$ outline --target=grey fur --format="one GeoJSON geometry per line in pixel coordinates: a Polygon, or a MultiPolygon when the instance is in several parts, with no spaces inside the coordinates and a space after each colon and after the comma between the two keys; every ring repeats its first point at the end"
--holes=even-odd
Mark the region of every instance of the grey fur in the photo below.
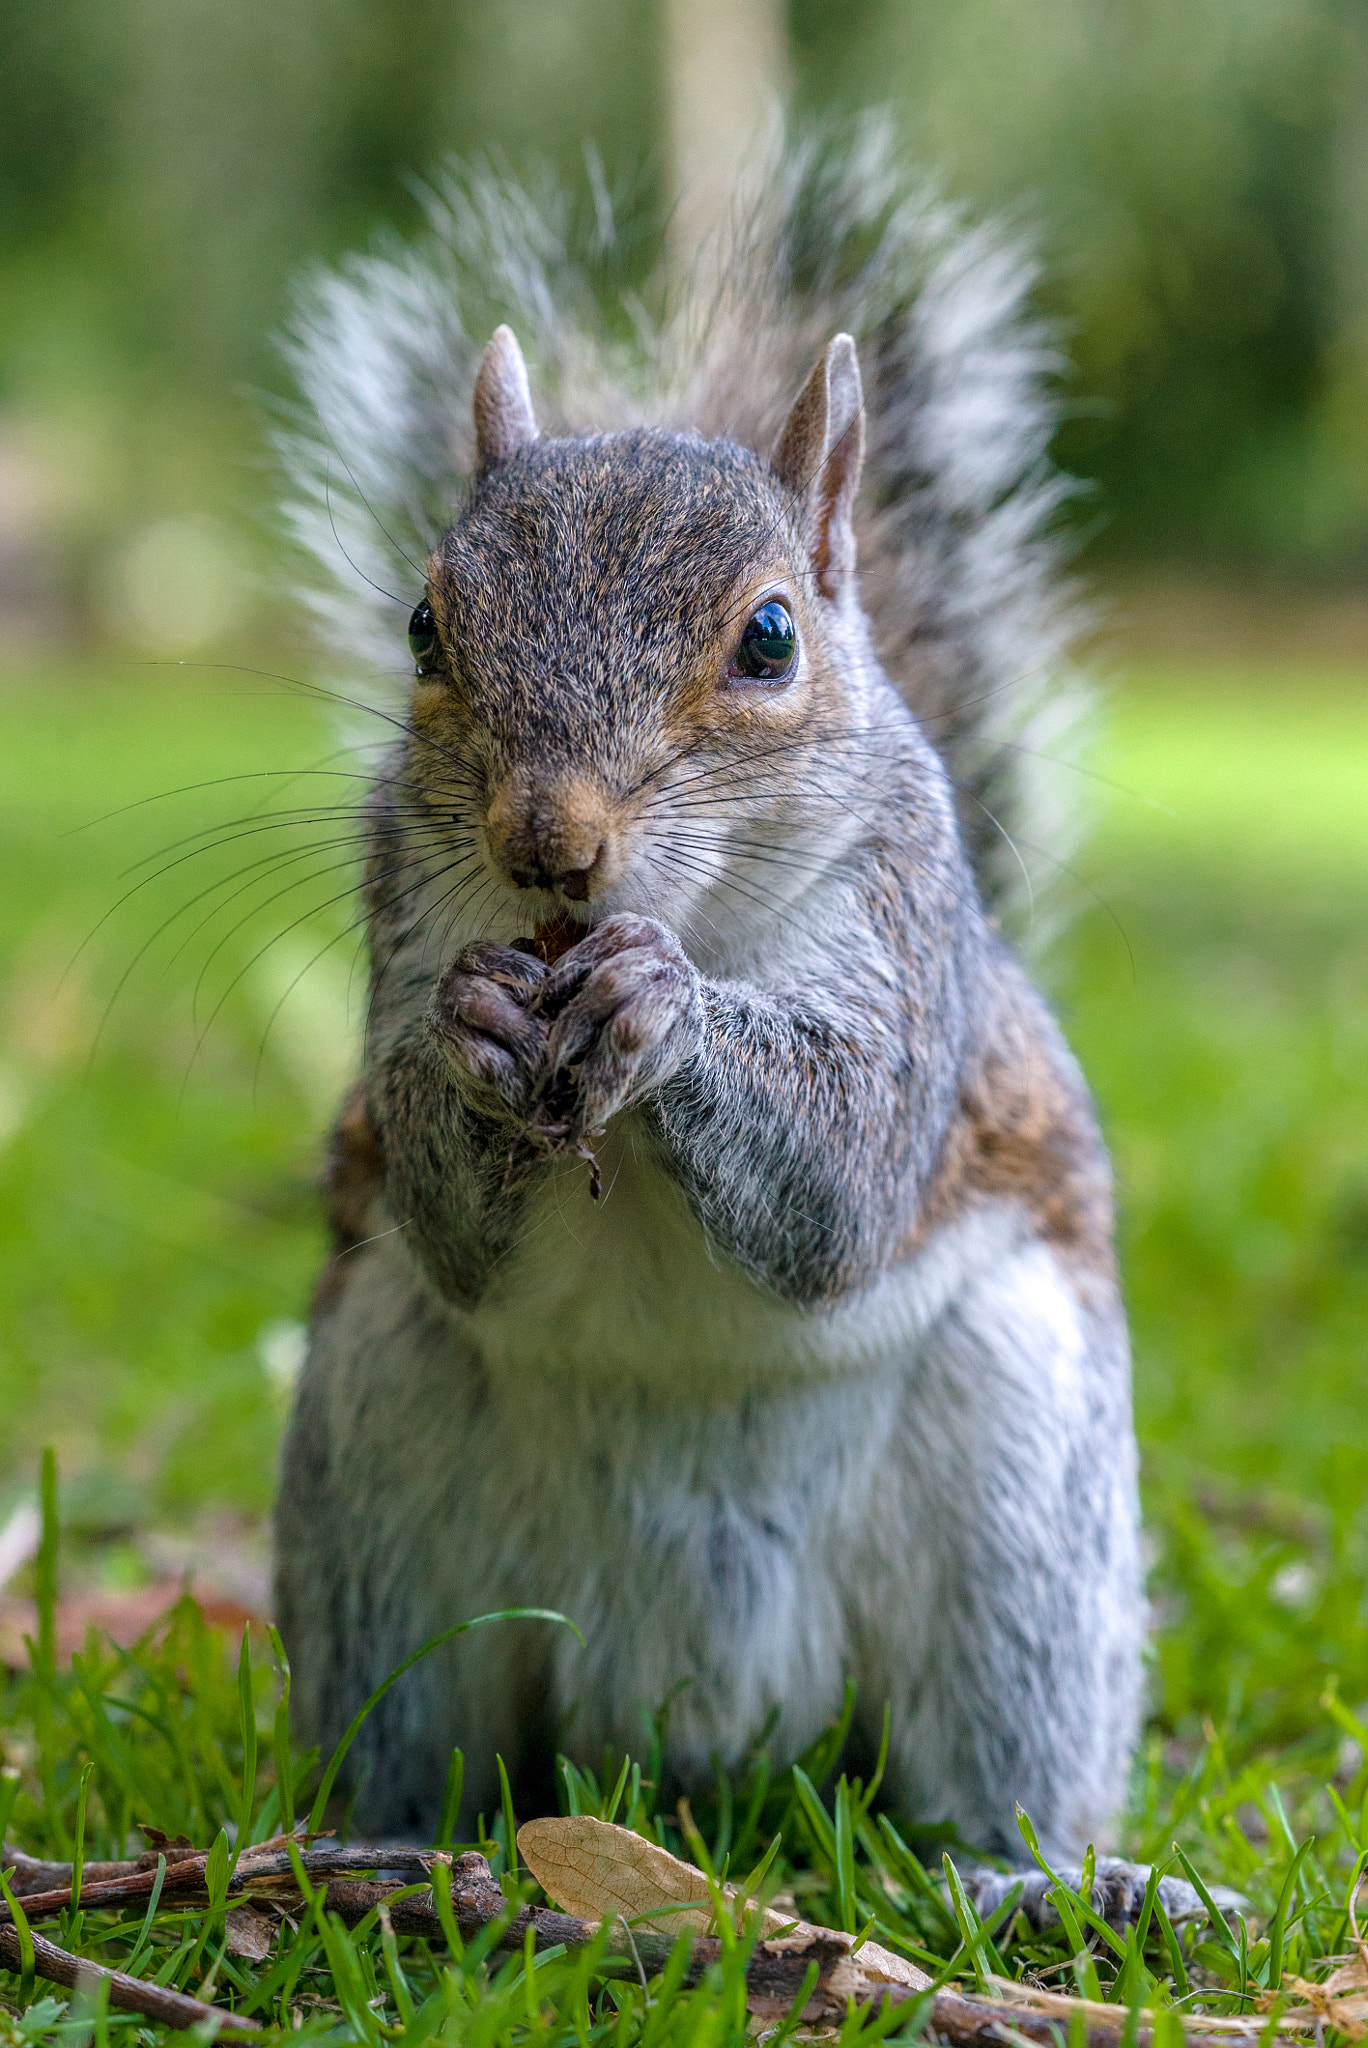
{"type": "MultiPolygon", "coordinates": [[[[1060,629],[1040,526],[1058,491],[1042,470],[1041,340],[1018,314],[1026,272],[1001,241],[894,195],[873,157],[837,166],[809,152],[753,223],[746,315],[732,290],[644,335],[649,385],[575,325],[588,293],[557,267],[554,236],[512,188],[447,185],[445,232],[424,254],[370,259],[317,290],[299,368],[322,427],[294,439],[297,529],[331,562],[316,519],[331,436],[372,505],[421,534],[443,643],[379,774],[370,817],[368,1111],[385,1161],[317,1318],[287,1446],[277,1518],[278,1602],[304,1724],[326,1745],[399,1658],[453,1620],[515,1603],[562,1608],[586,1635],[501,1625],[432,1656],[391,1693],[356,1747],[366,1825],[416,1835],[431,1829],[452,1744],[465,1748],[469,1811],[493,1810],[496,1753],[527,1774],[558,1740],[583,1757],[641,1744],[643,1718],[677,1687],[666,1765],[685,1784],[740,1756],[772,1713],[781,1756],[813,1738],[855,1673],[866,1741],[892,1701],[891,1797],[1011,1854],[1019,1800],[1058,1853],[1103,1843],[1121,1798],[1137,1712],[1141,1619],[1126,1337],[1110,1257],[1108,1172],[1085,1091],[1050,1016],[980,905],[998,870],[958,784],[978,778],[997,806],[1027,801],[1002,718],[1028,719],[1060,629]],[[861,336],[869,425],[857,587],[846,520],[854,473],[807,494],[762,456],[834,326],[861,336]],[[474,359],[465,294],[479,287],[482,323],[510,311],[531,352],[538,441],[516,435],[441,526],[464,464],[474,359]],[[780,590],[800,623],[797,664],[780,688],[752,690],[728,653],[762,592],[780,590]],[[516,944],[570,917],[585,933],[551,965],[516,944]],[[839,283],[854,226],[886,215],[885,238],[839,283]],[[593,1199],[582,1147],[596,1151],[605,1194],[593,1199]]],[[[397,658],[397,625],[370,595],[327,601],[336,645],[383,668],[397,658]]],[[[347,491],[333,501],[350,551],[382,581],[395,567],[347,491]]],[[[832,450],[820,417],[803,445],[832,450]]]]}

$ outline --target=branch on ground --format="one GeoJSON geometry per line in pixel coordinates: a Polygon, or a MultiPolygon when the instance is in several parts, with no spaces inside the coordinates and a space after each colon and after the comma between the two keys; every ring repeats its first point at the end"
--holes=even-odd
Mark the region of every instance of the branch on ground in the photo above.
{"type": "MultiPolygon", "coordinates": [[[[746,1998],[751,2015],[770,2024],[790,2014],[807,1985],[801,2020],[807,2024],[840,2023],[853,2005],[904,2004],[930,1997],[925,2031],[954,2048],[1000,2048],[1006,2026],[1020,2039],[1056,2048],[1061,2010],[1077,2002],[1088,2048],[1118,2048],[1123,2038],[1142,2048],[1154,2038],[1150,2015],[1053,1996],[1048,2011],[1033,2009],[1028,1988],[993,1999],[893,1980],[842,1931],[797,1923],[791,1931],[758,1939],[746,1963],[746,1998]]],[[[482,1855],[316,1842],[294,1848],[308,1875],[325,1881],[324,1909],[352,1928],[440,1862],[449,1866],[451,1914],[464,1942],[502,1922],[495,1946],[505,1952],[523,1952],[529,1934],[535,1951],[583,1949],[602,1939],[605,1970],[655,1976],[663,1970],[676,1942],[670,1933],[621,1918],[610,1924],[540,1906],[511,1906],[482,1855]],[[356,1878],[357,1871],[382,1871],[384,1877],[356,1878]]],[[[255,2023],[76,1957],[33,1934],[35,1972],[65,1986],[108,1976],[111,2004],[177,2028],[194,2027],[212,2016],[223,2033],[257,2031],[255,2023]]],[[[301,1902],[285,1836],[243,1851],[229,1886],[228,1899],[239,1904],[254,1899],[296,1909],[301,1902]]],[[[117,1905],[150,1894],[156,1875],[156,1855],[117,1865],[87,1865],[79,1898],[83,1909],[117,1905]]],[[[72,1868],[6,1854],[17,1870],[15,1888],[30,1919],[58,1913],[72,1904],[72,1868]],[[37,1878],[43,1889],[23,1889],[37,1878]]],[[[207,1903],[206,1855],[176,1843],[158,1852],[168,1858],[159,1906],[170,1911],[207,1903]]],[[[443,1943],[443,1919],[430,1889],[395,1900],[388,1910],[395,1933],[443,1943]]],[[[1184,2017],[1188,2048],[1228,2048],[1257,2041],[1267,2022],[1184,2017]]],[[[724,1961],[723,1940],[701,1934],[692,1938],[683,1984],[694,1987],[724,1961]]],[[[0,1910],[0,1961],[19,1969],[20,1935],[0,1910]]]]}
{"type": "MultiPolygon", "coordinates": [[[[212,2021],[219,2039],[259,2033],[258,2023],[175,1990],[144,1981],[70,1953],[35,1932],[30,1934],[34,1975],[70,1989],[93,1990],[103,1981],[109,1982],[109,2004],[116,2009],[134,2012],[157,2023],[182,2031],[212,2021]]],[[[24,1970],[23,1942],[18,1928],[11,1924],[0,1925],[0,1964],[19,1975],[24,1970]]]]}

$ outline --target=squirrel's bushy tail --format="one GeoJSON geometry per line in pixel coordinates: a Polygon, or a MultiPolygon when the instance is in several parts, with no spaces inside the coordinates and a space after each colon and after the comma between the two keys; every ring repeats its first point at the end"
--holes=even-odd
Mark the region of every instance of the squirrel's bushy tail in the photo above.
{"type": "Polygon", "coordinates": [[[504,173],[451,163],[425,195],[431,231],[417,246],[393,245],[309,281],[285,346],[303,398],[276,438],[291,486],[285,516],[315,569],[306,593],[355,693],[403,673],[405,611],[421,594],[422,560],[466,489],[472,457],[470,401],[476,364],[494,326],[507,319],[525,347],[542,431],[569,434],[645,423],[728,435],[766,452],[814,360],[834,331],[849,330],[858,342],[869,417],[860,529],[861,590],[886,667],[943,756],[959,790],[962,823],[989,906],[1013,911],[1066,860],[1079,831],[1071,760],[1088,694],[1066,657],[1078,607],[1061,571],[1054,517],[1072,485],[1048,461],[1058,363],[1048,330],[1028,309],[1036,268],[1020,237],[992,223],[975,224],[910,176],[884,122],[871,117],[792,146],[699,268],[693,289],[623,290],[624,247],[602,180],[591,175],[591,201],[577,202],[550,181],[528,188],[504,173]]]}

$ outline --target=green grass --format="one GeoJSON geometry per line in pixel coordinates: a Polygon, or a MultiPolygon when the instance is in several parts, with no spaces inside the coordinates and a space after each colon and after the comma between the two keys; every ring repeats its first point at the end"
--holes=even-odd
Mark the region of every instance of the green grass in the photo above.
{"type": "MultiPolygon", "coordinates": [[[[1184,1966],[1218,2009],[1285,1969],[1306,1973],[1345,1943],[1344,1892],[1368,1838],[1368,1744],[1348,1713],[1368,1699],[1368,1432],[1363,1421],[1368,1290],[1368,718],[1361,678],[1320,672],[1148,670],[1124,682],[1097,765],[1101,813],[1059,988],[1064,1016],[1099,1099],[1117,1163],[1156,1606],[1151,1715],[1125,1836],[1136,1855],[1167,1857],[1176,1839],[1203,1873],[1248,1896],[1247,1938],[1190,1937],[1184,1966]],[[1283,1908],[1276,1912],[1295,1851],[1314,1834],[1283,1908]]],[[[316,950],[347,930],[345,904],[317,913],[260,958],[259,946],[346,874],[257,909],[211,961],[210,950],[251,896],[176,953],[177,924],[106,1005],[140,944],[203,884],[256,854],[260,838],[172,869],[92,933],[131,864],[208,823],[345,784],[231,785],[92,820],[117,806],[207,778],[321,763],[335,744],[317,707],[264,683],[145,671],[13,677],[1,690],[0,835],[8,884],[0,905],[0,1511],[33,1487],[40,1445],[56,1444],[64,1477],[65,1575],[137,1577],[139,1529],[219,1508],[258,1518],[268,1504],[281,1404],[262,1333],[302,1315],[321,1240],[310,1184],[325,1107],[352,1059],[357,1027],[345,937],[275,1006],[316,950]]],[[[20,1774],[10,1836],[29,1849],[69,1855],[83,1762],[92,1762],[85,1853],[110,1854],[141,1820],[207,1844],[241,1813],[243,1740],[234,1659],[185,1612],[166,1647],[130,1655],[96,1647],[73,1674],[14,1681],[0,1700],[0,1747],[20,1774]]],[[[733,1985],[714,1984],[648,2012],[639,1989],[590,1983],[570,1960],[540,1964],[531,1996],[521,1966],[404,1953],[421,2023],[407,2030],[378,1932],[359,1943],[355,1971],[384,2007],[339,1999],[317,1929],[307,1924],[270,1965],[216,1964],[216,1992],[282,2022],[373,2042],[429,2027],[485,2040],[711,2041],[740,2033],[733,1985]]],[[[782,1828],[784,1869],[810,1917],[861,1925],[877,1910],[883,1940],[949,1959],[963,1937],[939,1889],[936,1844],[866,1817],[837,1854],[857,1794],[816,1761],[828,1822],[784,1775],[755,1802],[756,1767],[698,1815],[713,1851],[743,1869],[782,1828]]],[[[267,1832],[279,1813],[271,1739],[276,1677],[264,1653],[254,1667],[260,1742],[253,1833],[267,1832]]],[[[204,1916],[158,1930],[140,1967],[185,1979],[204,1916]]],[[[109,1962],[128,1957],[139,1929],[92,1914],[72,1938],[109,1962]]],[[[999,1931],[1008,1973],[1062,1960],[999,1931]]],[[[1142,1959],[1096,1958],[1103,1987],[1134,1989],[1142,1959]]],[[[634,1818],[681,1846],[645,1787],[634,1818]]],[[[1151,1943],[1142,1967],[1172,1991],[1172,1958],[1151,1943]]],[[[25,2039],[75,2023],[35,2007],[25,2039]]],[[[211,1928],[193,1969],[218,1957],[222,1932],[211,1928]]],[[[0,1975],[0,2007],[15,2008],[19,1984],[0,1975]]],[[[504,1823],[489,1817],[497,1866],[504,1823]]]]}
{"type": "Polygon", "coordinates": [[[355,785],[329,778],[267,783],[246,779],[102,816],[160,792],[319,761],[335,746],[317,706],[263,682],[146,668],[129,674],[38,677],[5,690],[0,832],[9,887],[0,902],[5,991],[0,1058],[0,1111],[12,1127],[0,1163],[0,1400],[8,1421],[0,1454],[0,1488],[31,1487],[38,1445],[52,1440],[92,1526],[181,1514],[215,1501],[260,1514],[269,1503],[277,1412],[255,1345],[270,1320],[301,1315],[322,1241],[311,1187],[323,1120],[354,1059],[356,1031],[348,1000],[349,945],[324,956],[271,1020],[294,976],[350,919],[346,905],[310,919],[257,959],[260,944],[351,880],[345,867],[264,907],[236,934],[230,927],[261,898],[344,858],[343,847],[268,879],[195,934],[211,898],[154,940],[158,926],[216,879],[302,838],[245,823],[217,857],[175,847],[168,871],[141,888],[147,857],[213,823],[302,802],[333,805],[355,785]]]}
{"type": "Polygon", "coordinates": [[[1137,1419],[1145,1464],[1159,1616],[1154,1694],[1159,1728],[1189,1735],[1211,1716],[1237,1755],[1315,1737],[1318,1700],[1332,1671],[1355,1701],[1368,1694],[1368,1431],[1364,1425],[1368,1320],[1368,703],[1361,677],[1290,673],[1150,671],[1117,699],[1102,769],[1138,796],[1111,793],[1089,864],[1112,914],[1095,907],[1080,925],[1064,1009],[1069,1029],[1101,1104],[1119,1175],[1123,1263],[1135,1337],[1137,1419]]]}

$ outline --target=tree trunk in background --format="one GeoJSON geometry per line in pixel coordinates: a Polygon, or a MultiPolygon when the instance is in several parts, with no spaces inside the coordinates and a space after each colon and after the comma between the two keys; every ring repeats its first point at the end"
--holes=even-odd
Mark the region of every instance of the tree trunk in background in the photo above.
{"type": "Polygon", "coordinates": [[[790,82],[785,0],[662,0],[670,156],[671,256],[677,275],[704,257],[715,230],[725,221],[729,206],[777,133],[790,82]]]}

